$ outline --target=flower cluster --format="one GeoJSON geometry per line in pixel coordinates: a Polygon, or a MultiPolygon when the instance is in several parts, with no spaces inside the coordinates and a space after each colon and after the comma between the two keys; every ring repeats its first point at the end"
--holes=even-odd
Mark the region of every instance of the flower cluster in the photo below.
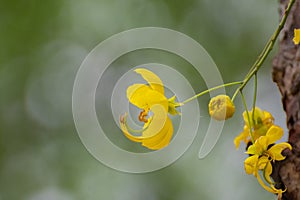
{"type": "MultiPolygon", "coordinates": [[[[127,122],[127,112],[120,117],[120,127],[125,136],[131,141],[140,143],[147,148],[153,150],[159,150],[169,145],[173,135],[173,125],[169,115],[178,115],[177,107],[183,106],[186,103],[212,90],[210,89],[192,97],[181,103],[176,102],[176,95],[168,99],[164,93],[164,86],[160,78],[152,72],[146,69],[139,68],[134,71],[141,76],[148,84],[133,84],[127,88],[127,97],[129,102],[141,110],[137,118],[143,125],[142,130],[135,130],[130,127],[127,122]]],[[[283,149],[292,149],[291,145],[285,142],[274,144],[283,137],[284,132],[282,128],[274,124],[274,119],[271,113],[256,107],[248,112],[247,108],[243,115],[245,124],[243,130],[234,140],[235,147],[238,149],[242,141],[247,145],[246,154],[250,155],[244,162],[244,166],[246,173],[255,176],[262,187],[268,191],[278,195],[280,200],[282,194],[285,190],[276,188],[274,183],[271,178],[274,162],[286,159],[282,154],[283,149]]],[[[210,100],[208,107],[210,116],[214,119],[219,121],[229,119],[234,115],[235,107],[233,102],[235,95],[232,99],[226,95],[218,95],[210,100]]],[[[216,86],[214,89],[220,88],[216,86]]],[[[246,103],[244,103],[246,109],[246,103]]]]}
{"type": "Polygon", "coordinates": [[[244,141],[249,146],[246,153],[250,156],[244,161],[245,170],[247,174],[251,174],[255,176],[262,187],[271,193],[278,194],[278,198],[280,199],[282,194],[285,190],[275,188],[275,184],[272,180],[270,176],[273,170],[272,163],[276,161],[280,161],[285,159],[285,156],[282,155],[282,151],[287,148],[291,150],[292,148],[290,144],[285,142],[275,144],[275,142],[281,139],[284,133],[283,129],[281,127],[274,125],[274,119],[272,115],[267,111],[263,111],[256,107],[248,113],[244,111],[243,115],[245,123],[244,130],[240,135],[235,138],[234,142],[237,148],[239,147],[240,141],[244,141]],[[260,171],[265,179],[263,181],[261,177],[260,171]]]}

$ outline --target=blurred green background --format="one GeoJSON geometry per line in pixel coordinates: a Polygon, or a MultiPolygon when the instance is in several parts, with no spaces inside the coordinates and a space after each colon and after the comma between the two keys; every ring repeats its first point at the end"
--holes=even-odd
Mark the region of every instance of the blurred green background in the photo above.
{"type": "MultiPolygon", "coordinates": [[[[213,151],[203,160],[198,159],[198,153],[203,135],[199,135],[186,153],[175,163],[161,170],[145,174],[127,174],[113,170],[105,166],[91,156],[82,144],[77,134],[72,117],[72,89],[77,70],[85,57],[97,44],[114,34],[136,27],[153,26],[169,28],[184,33],[199,42],[213,58],[226,82],[241,80],[278,24],[277,1],[263,0],[135,0],[89,0],[85,1],[55,0],[38,1],[34,0],[1,0],[0,5],[0,138],[0,200],[71,200],[75,199],[100,200],[168,200],[229,199],[233,200],[268,199],[277,199],[261,188],[254,177],[246,175],[243,168],[244,146],[236,152],[233,142],[234,137],[242,131],[243,123],[241,116],[243,108],[239,98],[236,103],[236,115],[226,123],[221,137],[213,151]]],[[[271,79],[271,54],[259,74],[258,105],[264,109],[269,110],[275,117],[277,124],[286,127],[278,91],[271,79]]],[[[207,109],[208,97],[202,97],[199,101],[203,118],[201,125],[204,130],[209,119],[207,109]]],[[[155,52],[138,53],[123,60],[128,65],[138,59],[150,61],[155,52]]],[[[205,89],[202,80],[195,78],[192,71],[187,70],[186,74],[197,92],[205,89]]],[[[252,89],[251,84],[246,88],[247,99],[251,100],[252,89]]],[[[115,126],[114,122],[108,120],[103,122],[115,126]]],[[[228,94],[232,95],[234,89],[228,89],[228,94]]],[[[177,62],[175,58],[169,62],[177,62]]]]}

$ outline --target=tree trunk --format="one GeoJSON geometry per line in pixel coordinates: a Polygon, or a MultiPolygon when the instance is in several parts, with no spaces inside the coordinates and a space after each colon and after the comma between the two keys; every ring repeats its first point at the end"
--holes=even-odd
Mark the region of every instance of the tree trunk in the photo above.
{"type": "MultiPolygon", "coordinates": [[[[274,170],[272,176],[275,182],[277,188],[288,189],[282,196],[282,200],[300,200],[300,46],[293,44],[294,28],[300,28],[300,0],[296,0],[279,38],[279,51],[273,61],[273,81],[276,82],[282,96],[282,101],[283,107],[286,113],[287,125],[289,132],[289,142],[293,147],[292,151],[287,150],[282,153],[287,155],[287,158],[283,161],[274,163],[274,170]]],[[[280,15],[282,16],[290,0],[280,0],[280,15]]]]}

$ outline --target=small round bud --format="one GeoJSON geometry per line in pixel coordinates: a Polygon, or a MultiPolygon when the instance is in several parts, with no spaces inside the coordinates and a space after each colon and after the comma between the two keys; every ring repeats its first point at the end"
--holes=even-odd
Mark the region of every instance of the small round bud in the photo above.
{"type": "Polygon", "coordinates": [[[217,96],[212,98],[209,103],[209,113],[211,117],[219,121],[224,120],[225,120],[232,117],[235,111],[235,107],[229,96],[225,95],[219,95],[217,96]]]}

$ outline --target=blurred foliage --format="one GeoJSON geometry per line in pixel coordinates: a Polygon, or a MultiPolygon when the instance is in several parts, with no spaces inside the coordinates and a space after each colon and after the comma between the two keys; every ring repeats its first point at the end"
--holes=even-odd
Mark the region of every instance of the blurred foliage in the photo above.
{"type": "MultiPolygon", "coordinates": [[[[125,1],[115,0],[89,0],[85,1],[73,0],[47,0],[43,1],[31,0],[0,0],[0,36],[1,40],[0,59],[0,200],[13,199],[39,200],[54,199],[58,200],[81,199],[164,200],[195,199],[272,199],[272,196],[261,189],[254,179],[244,175],[241,152],[236,152],[232,141],[242,128],[242,120],[236,115],[225,127],[224,132],[214,151],[205,160],[198,160],[197,154],[202,136],[198,136],[190,149],[174,164],[159,171],[147,174],[135,175],[118,172],[108,168],[93,158],[82,145],[74,127],[71,108],[72,87],[76,72],[86,55],[100,42],[114,34],[136,27],[153,26],[170,28],[188,35],[204,46],[217,64],[225,82],[240,80],[254,60],[275,28],[277,21],[277,1],[261,0],[219,0],[215,1],[205,0],[129,0],[125,1]]],[[[204,89],[203,82],[190,70],[181,69],[191,80],[196,90],[200,91],[204,89]]],[[[204,110],[207,106],[208,98],[204,97],[199,102],[204,110]]],[[[209,118],[205,114],[200,126],[205,126],[209,118]]],[[[266,62],[265,73],[270,74],[270,63],[266,62]]],[[[129,61],[135,60],[144,53],[137,53],[135,57],[128,58],[129,61]]],[[[269,74],[263,85],[271,84],[269,74]]],[[[176,58],[171,58],[171,63],[178,63],[176,58]]],[[[145,60],[153,58],[146,53],[145,60]]],[[[242,108],[238,104],[237,109],[241,114],[242,108]]],[[[162,55],[155,55],[161,59],[162,55]]]]}

